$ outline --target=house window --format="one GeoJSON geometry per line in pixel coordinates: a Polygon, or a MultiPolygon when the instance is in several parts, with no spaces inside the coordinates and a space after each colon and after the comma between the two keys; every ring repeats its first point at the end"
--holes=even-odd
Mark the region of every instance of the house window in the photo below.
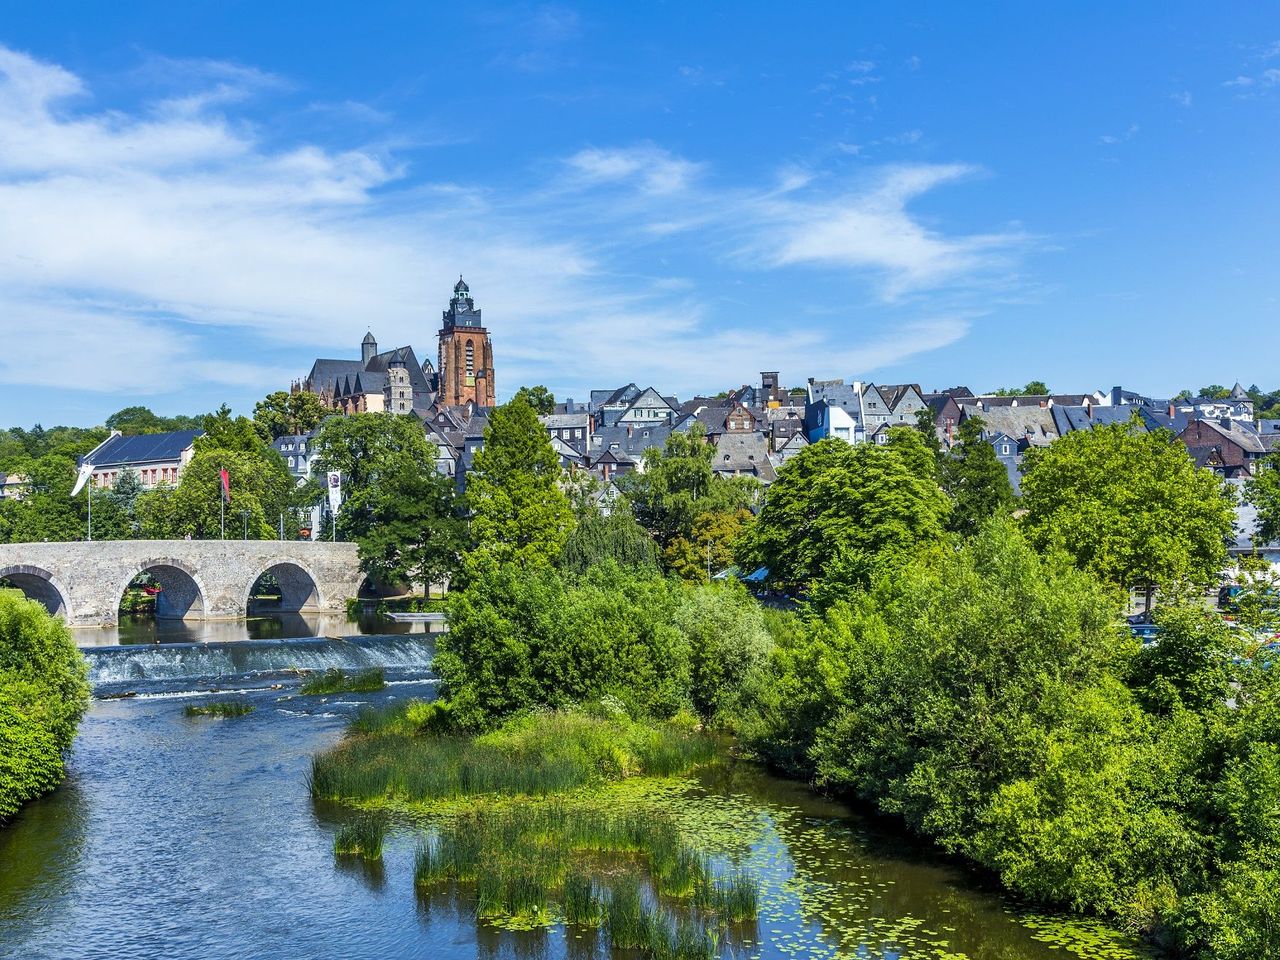
{"type": "Polygon", "coordinates": [[[1010,455],[1010,448],[1008,444],[1004,444],[1006,445],[1002,445],[1002,455],[1010,455]]]}

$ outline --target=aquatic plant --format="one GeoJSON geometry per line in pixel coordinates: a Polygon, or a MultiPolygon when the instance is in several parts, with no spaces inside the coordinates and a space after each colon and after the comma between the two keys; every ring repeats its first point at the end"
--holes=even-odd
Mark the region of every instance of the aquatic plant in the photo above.
{"type": "Polygon", "coordinates": [[[494,794],[544,796],[636,775],[666,776],[684,773],[714,758],[717,749],[714,739],[681,723],[648,724],[617,717],[597,717],[569,711],[533,714],[515,719],[480,737],[454,733],[418,733],[414,731],[438,722],[429,705],[413,701],[389,710],[362,712],[353,724],[352,735],[337,747],[313,758],[310,782],[313,796],[323,799],[366,801],[392,798],[412,802],[428,802],[494,794]]]}
{"type": "Polygon", "coordinates": [[[256,709],[254,705],[243,701],[215,701],[203,704],[195,704],[186,706],[184,712],[187,717],[211,717],[228,718],[242,716],[251,713],[256,709]]]}
{"type": "Polygon", "coordinates": [[[373,668],[349,674],[339,668],[329,668],[321,674],[314,674],[306,677],[299,692],[304,695],[320,695],[353,692],[372,692],[382,690],[385,686],[384,671],[380,668],[373,668]]]}
{"type": "Polygon", "coordinates": [[[590,878],[584,874],[571,871],[565,875],[562,887],[563,910],[566,924],[596,928],[601,922],[603,905],[590,878]]]}
{"type": "Polygon", "coordinates": [[[379,859],[382,855],[385,832],[385,822],[380,816],[365,814],[356,817],[340,826],[334,838],[334,853],[340,856],[359,856],[371,860],[379,859]]]}

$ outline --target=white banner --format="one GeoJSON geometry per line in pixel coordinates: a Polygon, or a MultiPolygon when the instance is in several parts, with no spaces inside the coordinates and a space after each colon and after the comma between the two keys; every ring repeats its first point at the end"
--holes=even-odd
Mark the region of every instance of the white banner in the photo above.
{"type": "Polygon", "coordinates": [[[73,499],[84,487],[93,473],[93,464],[89,462],[85,462],[80,466],[76,482],[70,494],[73,499]]]}
{"type": "Polygon", "coordinates": [[[328,499],[331,512],[337,514],[341,499],[341,474],[337,471],[332,471],[327,474],[328,499]]]}

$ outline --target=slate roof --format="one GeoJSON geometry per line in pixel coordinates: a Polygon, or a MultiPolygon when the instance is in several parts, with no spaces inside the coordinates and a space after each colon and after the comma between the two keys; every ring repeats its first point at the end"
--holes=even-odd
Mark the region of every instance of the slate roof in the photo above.
{"type": "Polygon", "coordinates": [[[1081,430],[1090,430],[1098,426],[1110,425],[1116,423],[1127,423],[1134,413],[1133,407],[1092,406],[1056,405],[1050,409],[1059,435],[1081,430]]]}
{"type": "Polygon", "coordinates": [[[984,398],[979,402],[966,402],[962,404],[962,417],[980,416],[985,422],[984,433],[988,436],[1003,433],[1020,440],[1024,439],[1033,446],[1046,446],[1059,436],[1051,408],[1035,406],[987,406],[984,398]]]}
{"type": "Polygon", "coordinates": [[[1204,424],[1250,453],[1260,456],[1265,455],[1268,448],[1256,431],[1238,421],[1232,420],[1225,423],[1215,419],[1202,419],[1196,422],[1204,424]]]}
{"type": "Polygon", "coordinates": [[[620,454],[634,461],[640,461],[646,448],[663,448],[672,430],[671,426],[664,422],[656,422],[652,425],[634,426],[629,432],[627,426],[605,426],[596,431],[591,437],[590,456],[593,464],[599,461],[601,455],[611,450],[616,456],[620,454]]]}
{"type": "Polygon", "coordinates": [[[762,432],[747,433],[725,433],[720,436],[715,446],[716,453],[712,463],[713,471],[717,473],[754,475],[764,483],[772,483],[776,478],[776,472],[770,459],[767,439],[762,432]]]}
{"type": "Polygon", "coordinates": [[[1229,396],[1229,399],[1236,400],[1243,400],[1247,401],[1251,399],[1245,389],[1240,382],[1236,382],[1229,396]]]}
{"type": "Polygon", "coordinates": [[[538,418],[545,428],[552,430],[580,428],[589,428],[592,416],[584,411],[579,413],[558,413],[547,415],[543,415],[538,418]]]}
{"type": "Polygon", "coordinates": [[[182,454],[203,431],[197,430],[185,430],[172,432],[129,436],[117,434],[110,437],[83,458],[81,462],[88,462],[99,468],[180,460],[182,454]]]}

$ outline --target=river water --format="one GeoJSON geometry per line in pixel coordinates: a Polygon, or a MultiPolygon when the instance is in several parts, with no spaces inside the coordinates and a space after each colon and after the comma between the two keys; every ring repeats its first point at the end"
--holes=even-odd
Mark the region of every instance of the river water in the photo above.
{"type": "MultiPolygon", "coordinates": [[[[305,783],[311,755],[338,740],[347,718],[363,704],[411,696],[432,697],[431,636],[415,634],[330,640],[291,639],[143,645],[89,650],[97,696],[82,724],[63,788],[29,805],[0,834],[0,957],[38,958],[301,958],[532,958],[586,960],[594,947],[559,928],[538,932],[501,931],[476,922],[466,901],[416,897],[412,880],[413,827],[392,827],[381,867],[368,869],[334,861],[333,836],[346,811],[312,803],[305,783]],[[362,666],[377,663],[387,668],[389,687],[378,694],[301,697],[291,666],[362,666]],[[254,703],[256,712],[234,719],[187,718],[183,707],[215,698],[254,703]]],[[[689,802],[720,821],[741,847],[736,856],[764,882],[760,921],[736,950],[736,956],[961,960],[1049,960],[1066,955],[1061,927],[1023,912],[926,848],[877,822],[743,764],[715,770],[688,788],[689,802]]],[[[1136,956],[1086,931],[1073,942],[1074,955],[1108,960],[1136,956]]]]}

